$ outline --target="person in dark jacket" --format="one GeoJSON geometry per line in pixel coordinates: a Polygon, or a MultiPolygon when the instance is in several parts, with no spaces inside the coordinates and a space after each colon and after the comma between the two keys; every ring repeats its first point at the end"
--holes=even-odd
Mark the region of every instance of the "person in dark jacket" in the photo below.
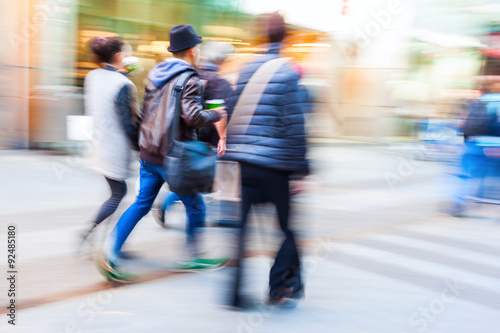
{"type": "MultiPolygon", "coordinates": [[[[214,100],[226,100],[232,95],[233,90],[228,81],[221,77],[218,73],[220,67],[226,59],[229,52],[231,52],[232,45],[219,42],[207,42],[202,45],[201,50],[201,57],[202,61],[197,68],[199,72],[201,81],[204,85],[204,92],[203,96],[205,101],[214,100]]],[[[218,146],[219,156],[224,154],[226,146],[226,137],[221,137],[214,126],[207,126],[199,130],[200,141],[208,142],[213,146],[218,146]]],[[[228,118],[232,114],[228,108],[228,118]]]]}
{"type": "Polygon", "coordinates": [[[290,192],[289,183],[292,178],[302,178],[308,174],[308,163],[306,159],[306,138],[301,98],[298,84],[299,76],[290,64],[286,63],[273,75],[262,94],[251,119],[249,114],[238,114],[238,101],[249,80],[260,67],[269,61],[280,57],[280,51],[285,34],[284,20],[278,13],[270,15],[267,30],[270,43],[268,52],[243,68],[240,74],[235,92],[228,102],[228,108],[237,105],[229,121],[226,159],[240,162],[241,170],[241,225],[236,263],[237,267],[232,286],[230,304],[237,308],[244,308],[249,304],[241,293],[242,265],[245,249],[244,240],[247,228],[247,216],[252,205],[265,202],[271,202],[276,206],[279,224],[285,238],[278,252],[270,272],[269,289],[269,303],[273,304],[292,303],[303,296],[303,287],[299,254],[294,233],[289,226],[290,202],[290,192]],[[240,124],[250,118],[248,127],[240,124]]]}
{"type": "MultiPolygon", "coordinates": [[[[231,85],[218,74],[219,69],[225,60],[232,47],[230,44],[226,44],[219,42],[205,42],[201,47],[201,62],[197,69],[202,83],[204,87],[203,92],[204,101],[215,100],[225,100],[231,96],[233,92],[231,85]]],[[[225,129],[217,129],[214,124],[199,129],[199,140],[208,143],[217,148],[219,158],[224,155],[226,148],[226,136],[225,129]],[[221,136],[217,131],[222,131],[221,136]]],[[[197,200],[199,208],[196,212],[186,211],[188,217],[186,229],[188,239],[193,237],[196,228],[204,226],[205,222],[206,210],[202,195],[197,194],[197,200]]],[[[154,210],[157,222],[163,227],[165,227],[165,213],[173,203],[180,200],[179,196],[175,193],[169,192],[163,202],[157,210],[154,210]]],[[[197,251],[197,246],[193,244],[192,251],[197,251]]]]}
{"type": "MultiPolygon", "coordinates": [[[[185,71],[193,70],[199,60],[201,39],[190,25],[181,25],[173,28],[170,32],[170,44],[168,51],[173,53],[173,57],[161,63],[149,73],[145,89],[142,114],[143,118],[141,125],[139,139],[140,155],[140,188],[136,200],[120,218],[108,239],[99,258],[99,263],[102,273],[113,279],[118,280],[127,278],[119,269],[120,261],[123,257],[122,246],[138,222],[150,211],[154,201],[167,176],[163,164],[163,160],[167,153],[171,142],[169,141],[176,101],[171,92],[178,76],[185,71]]],[[[197,74],[192,76],[186,82],[181,99],[181,120],[179,124],[179,136],[176,140],[193,140],[197,138],[196,129],[213,124],[226,116],[225,108],[221,107],[213,110],[204,110],[202,102],[202,85],[197,74]]],[[[186,207],[195,210],[197,203],[194,195],[182,195],[180,197],[186,207]]]]}

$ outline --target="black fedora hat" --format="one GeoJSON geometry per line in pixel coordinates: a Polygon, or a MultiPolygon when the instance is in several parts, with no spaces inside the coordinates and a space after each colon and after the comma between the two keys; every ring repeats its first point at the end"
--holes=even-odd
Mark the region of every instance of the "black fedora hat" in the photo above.
{"type": "Polygon", "coordinates": [[[197,35],[194,29],[191,25],[179,25],[174,27],[170,31],[170,45],[168,48],[168,52],[176,52],[184,50],[195,46],[200,43],[201,43],[202,39],[201,37],[197,35]]]}

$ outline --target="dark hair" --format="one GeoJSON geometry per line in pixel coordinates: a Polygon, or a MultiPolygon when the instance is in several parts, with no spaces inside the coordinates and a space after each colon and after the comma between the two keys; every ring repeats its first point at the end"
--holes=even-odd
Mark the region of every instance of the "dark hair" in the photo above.
{"type": "Polygon", "coordinates": [[[271,14],[268,19],[267,30],[269,41],[272,43],[278,42],[282,42],[284,40],[286,32],[286,28],[284,20],[282,16],[277,12],[271,14]]]}
{"type": "Polygon", "coordinates": [[[118,53],[122,51],[124,45],[124,41],[118,37],[112,37],[106,38],[100,37],[96,37],[91,40],[89,45],[94,55],[94,59],[93,59],[96,64],[105,63],[109,63],[113,61],[114,56],[118,53]]]}
{"type": "Polygon", "coordinates": [[[185,55],[187,55],[189,51],[192,47],[189,48],[175,52],[172,52],[173,56],[177,58],[183,58],[187,56],[185,55]]]}

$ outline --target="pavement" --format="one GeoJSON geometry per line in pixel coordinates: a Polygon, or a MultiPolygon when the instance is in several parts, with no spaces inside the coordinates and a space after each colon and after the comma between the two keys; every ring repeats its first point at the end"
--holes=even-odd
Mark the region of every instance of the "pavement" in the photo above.
{"type": "MultiPolygon", "coordinates": [[[[302,246],[306,296],[296,309],[286,310],[264,305],[268,273],[272,256],[280,241],[272,209],[267,206],[255,211],[252,222],[249,257],[245,274],[245,290],[260,302],[257,309],[244,312],[230,311],[223,305],[232,268],[209,272],[155,275],[140,283],[121,286],[110,285],[100,277],[89,257],[93,250],[79,248],[75,237],[106,197],[106,184],[101,176],[92,172],[84,158],[34,152],[0,151],[0,182],[5,190],[0,192],[0,248],[6,248],[7,226],[17,225],[18,264],[15,326],[8,324],[6,278],[0,285],[0,332],[327,332],[456,332],[487,333],[500,331],[500,265],[497,259],[500,254],[498,206],[479,207],[463,220],[439,213],[436,203],[442,198],[442,176],[446,168],[437,162],[423,162],[415,158],[421,149],[415,145],[375,147],[318,145],[309,149],[314,172],[308,179],[305,192],[294,198],[293,222],[302,246]]],[[[163,230],[148,215],[140,223],[126,244],[144,258],[168,263],[180,255],[184,239],[183,230],[163,230]]],[[[203,245],[211,255],[231,254],[234,250],[234,230],[227,228],[205,228],[203,245]]],[[[185,218],[182,207],[176,206],[168,218],[181,229],[185,218]]],[[[135,179],[131,177],[127,196],[121,211],[133,201],[135,179]]],[[[103,239],[111,229],[112,223],[101,226],[96,239],[103,239]]],[[[0,270],[7,272],[6,253],[0,256],[0,270]]]]}

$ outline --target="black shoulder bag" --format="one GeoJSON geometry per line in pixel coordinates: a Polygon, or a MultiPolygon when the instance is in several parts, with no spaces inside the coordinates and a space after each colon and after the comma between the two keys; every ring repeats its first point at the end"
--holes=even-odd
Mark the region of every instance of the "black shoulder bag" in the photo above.
{"type": "Polygon", "coordinates": [[[181,103],[182,93],[188,80],[195,72],[190,70],[180,74],[174,86],[175,109],[172,127],[170,132],[169,151],[164,160],[164,164],[167,174],[167,182],[172,192],[179,194],[186,195],[198,193],[211,192],[214,179],[216,156],[216,151],[207,143],[199,141],[181,141],[176,138],[178,138],[181,113],[181,103]]]}

